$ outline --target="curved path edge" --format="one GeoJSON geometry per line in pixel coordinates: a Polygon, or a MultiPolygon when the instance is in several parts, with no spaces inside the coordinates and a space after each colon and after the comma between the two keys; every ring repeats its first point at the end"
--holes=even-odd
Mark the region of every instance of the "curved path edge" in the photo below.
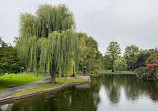
{"type": "Polygon", "coordinates": [[[11,103],[17,100],[25,99],[26,98],[35,96],[44,94],[48,93],[61,91],[63,89],[67,87],[73,86],[76,85],[80,85],[90,83],[90,81],[82,81],[80,82],[75,82],[65,83],[60,86],[58,86],[58,87],[45,90],[32,93],[28,94],[21,95],[19,96],[15,96],[2,99],[0,99],[0,105],[3,104],[11,103]]]}
{"type": "Polygon", "coordinates": [[[47,77],[43,79],[38,81],[27,84],[23,86],[16,87],[12,88],[11,89],[6,91],[0,92],[0,100],[6,98],[10,97],[11,95],[16,93],[24,91],[35,87],[39,85],[48,81],[49,81],[49,78],[51,77],[47,77]]]}

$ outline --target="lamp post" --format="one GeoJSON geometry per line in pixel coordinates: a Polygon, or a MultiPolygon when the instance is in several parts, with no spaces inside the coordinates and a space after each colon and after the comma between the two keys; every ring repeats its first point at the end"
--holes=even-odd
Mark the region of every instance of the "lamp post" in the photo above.
{"type": "Polygon", "coordinates": [[[73,78],[75,76],[74,71],[74,64],[73,67],[73,78]]]}
{"type": "Polygon", "coordinates": [[[84,75],[85,77],[86,67],[86,66],[84,66],[84,75]]]}

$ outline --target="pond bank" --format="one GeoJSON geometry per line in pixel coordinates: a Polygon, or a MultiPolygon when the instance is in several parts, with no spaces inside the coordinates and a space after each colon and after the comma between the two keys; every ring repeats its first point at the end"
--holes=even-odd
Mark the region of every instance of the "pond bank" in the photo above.
{"type": "Polygon", "coordinates": [[[147,75],[143,76],[139,76],[141,77],[137,76],[138,79],[140,79],[148,81],[158,81],[158,77],[157,77],[153,75],[147,75]]]}
{"type": "Polygon", "coordinates": [[[105,72],[106,73],[99,73],[100,75],[105,74],[126,74],[135,75],[135,73],[114,73],[116,72],[112,73],[113,72],[109,73],[105,72]]]}
{"type": "MultiPolygon", "coordinates": [[[[86,81],[75,82],[71,82],[65,83],[57,87],[49,89],[44,90],[31,93],[18,96],[14,96],[12,97],[10,96],[5,98],[1,98],[0,100],[0,104],[4,104],[13,102],[19,100],[35,96],[49,93],[56,92],[60,91],[65,88],[68,87],[76,85],[89,84],[90,82],[90,78],[89,80],[90,77],[89,76],[85,77],[87,76],[81,78],[83,79],[86,81]]],[[[76,77],[75,76],[76,80],[79,79],[81,79],[76,77]]]]}

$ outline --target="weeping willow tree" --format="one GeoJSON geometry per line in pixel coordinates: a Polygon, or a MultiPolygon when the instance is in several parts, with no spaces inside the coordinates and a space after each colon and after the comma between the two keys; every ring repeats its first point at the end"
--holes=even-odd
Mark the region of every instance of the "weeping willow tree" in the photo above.
{"type": "Polygon", "coordinates": [[[27,69],[32,71],[36,71],[38,76],[38,72],[44,73],[49,72],[52,78],[51,82],[55,82],[56,74],[64,76],[68,75],[68,73],[71,69],[73,63],[77,69],[79,63],[78,56],[80,52],[81,48],[80,47],[80,40],[77,33],[74,32],[75,23],[74,22],[73,15],[65,5],[54,6],[48,5],[43,5],[41,6],[40,6],[36,13],[36,15],[28,14],[30,13],[25,13],[21,15],[20,28],[20,36],[17,40],[17,44],[16,46],[19,52],[20,57],[25,60],[26,67],[27,69]]]}

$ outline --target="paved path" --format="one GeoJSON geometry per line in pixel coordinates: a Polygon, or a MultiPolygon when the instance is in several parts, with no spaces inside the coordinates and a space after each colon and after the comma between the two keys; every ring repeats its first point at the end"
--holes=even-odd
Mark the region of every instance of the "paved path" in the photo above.
{"type": "Polygon", "coordinates": [[[50,81],[50,77],[47,77],[43,79],[29,84],[23,86],[11,88],[13,89],[6,91],[0,93],[0,99],[6,98],[11,96],[13,94],[27,90],[35,87],[42,83],[44,83],[50,81]]]}

